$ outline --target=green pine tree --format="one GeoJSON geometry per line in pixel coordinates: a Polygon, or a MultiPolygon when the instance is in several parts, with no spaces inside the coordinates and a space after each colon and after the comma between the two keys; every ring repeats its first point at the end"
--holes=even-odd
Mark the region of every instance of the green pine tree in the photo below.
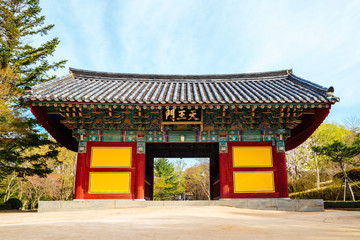
{"type": "Polygon", "coordinates": [[[45,17],[41,15],[41,9],[39,5],[39,0],[0,0],[0,32],[1,36],[0,41],[0,68],[3,69],[10,66],[14,72],[19,75],[11,83],[16,90],[22,93],[25,86],[31,86],[46,81],[55,77],[49,75],[49,71],[64,67],[65,61],[63,60],[58,62],[50,63],[48,57],[52,56],[59,43],[59,38],[53,38],[45,42],[39,46],[31,46],[31,40],[36,36],[45,36],[55,25],[44,25],[45,17]]]}
{"type": "Polygon", "coordinates": [[[154,200],[169,200],[174,199],[174,198],[178,193],[179,195],[179,180],[173,164],[166,159],[164,158],[159,158],[161,159],[156,159],[154,165],[154,200]]]}
{"type": "Polygon", "coordinates": [[[64,67],[65,61],[50,63],[48,59],[54,52],[60,41],[56,38],[49,40],[38,46],[32,46],[31,41],[36,37],[46,35],[55,25],[44,25],[45,17],[41,15],[41,9],[39,5],[39,0],[0,0],[0,81],[2,88],[0,91],[0,180],[10,174],[15,173],[21,177],[32,175],[45,176],[53,170],[47,165],[47,160],[56,158],[58,151],[56,150],[57,144],[49,139],[48,135],[39,130],[39,125],[35,119],[27,117],[29,115],[28,108],[25,104],[19,104],[20,95],[24,93],[24,87],[34,85],[48,80],[55,77],[49,75],[49,71],[55,70],[60,67],[64,67]]]}

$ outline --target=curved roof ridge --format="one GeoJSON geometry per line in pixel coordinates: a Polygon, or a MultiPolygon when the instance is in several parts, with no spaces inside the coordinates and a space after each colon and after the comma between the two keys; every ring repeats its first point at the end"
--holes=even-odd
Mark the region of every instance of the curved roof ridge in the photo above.
{"type": "Polygon", "coordinates": [[[222,79],[245,78],[254,78],[283,76],[287,76],[292,74],[292,69],[274,71],[264,72],[247,73],[229,74],[206,74],[192,75],[170,74],[148,74],[126,73],[121,73],[107,72],[95,71],[80,69],[73,68],[69,68],[70,73],[77,77],[101,77],[124,78],[128,78],[151,79],[222,79]]]}

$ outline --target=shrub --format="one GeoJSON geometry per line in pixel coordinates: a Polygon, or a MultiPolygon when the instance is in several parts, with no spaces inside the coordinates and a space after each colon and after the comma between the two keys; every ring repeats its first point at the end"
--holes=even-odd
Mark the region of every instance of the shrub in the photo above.
{"type": "Polygon", "coordinates": [[[306,173],[303,173],[301,177],[297,178],[289,179],[288,185],[289,187],[289,193],[304,191],[304,190],[311,189],[316,187],[316,181],[315,176],[311,173],[306,173]]]}
{"type": "Polygon", "coordinates": [[[0,210],[9,210],[10,208],[10,206],[6,204],[2,203],[0,203],[0,210]]]}
{"type": "MultiPolygon", "coordinates": [[[[357,182],[355,181],[360,181],[360,168],[352,168],[354,169],[350,169],[346,170],[346,172],[348,176],[352,181],[357,182]]],[[[341,180],[343,177],[343,172],[341,172],[343,171],[339,172],[333,176],[333,179],[336,180],[341,180]]]]}
{"type": "Polygon", "coordinates": [[[22,203],[19,199],[15,198],[11,198],[5,202],[5,205],[9,206],[10,209],[20,209],[22,207],[22,203]]]}
{"type": "Polygon", "coordinates": [[[324,201],[324,207],[327,208],[360,208],[360,201],[324,201]]]}
{"type": "MultiPolygon", "coordinates": [[[[289,195],[291,199],[318,199],[331,200],[335,200],[339,192],[340,184],[333,184],[329,186],[328,186],[318,189],[313,189],[306,191],[291,193],[289,195]]],[[[355,189],[353,184],[351,184],[353,188],[355,197],[355,199],[360,199],[360,191],[356,190],[355,189]]],[[[342,187],[339,197],[341,200],[343,197],[343,189],[342,187]]],[[[347,198],[350,198],[350,191],[347,191],[347,198]]],[[[357,184],[359,184],[358,181],[357,184]]]]}

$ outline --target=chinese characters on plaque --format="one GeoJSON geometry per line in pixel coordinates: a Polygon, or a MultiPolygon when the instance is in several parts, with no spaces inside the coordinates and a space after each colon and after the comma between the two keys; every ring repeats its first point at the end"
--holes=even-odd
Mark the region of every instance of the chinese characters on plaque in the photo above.
{"type": "Polygon", "coordinates": [[[170,109],[163,108],[162,111],[162,123],[165,124],[201,124],[202,122],[202,111],[199,107],[198,109],[192,108],[191,109],[185,108],[182,109],[178,108],[168,108],[170,109]]]}

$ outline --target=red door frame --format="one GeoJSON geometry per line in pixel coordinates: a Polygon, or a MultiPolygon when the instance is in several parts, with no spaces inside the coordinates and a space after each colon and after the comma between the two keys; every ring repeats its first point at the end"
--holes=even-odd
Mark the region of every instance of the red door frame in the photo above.
{"type": "Polygon", "coordinates": [[[228,194],[228,198],[271,198],[288,197],[287,190],[287,177],[285,173],[284,177],[284,170],[286,172],[285,153],[277,153],[276,147],[272,146],[271,145],[271,142],[228,142],[228,169],[227,178],[229,185],[230,190],[228,194]],[[236,171],[274,171],[274,177],[275,193],[235,193],[234,190],[233,172],[236,171]],[[232,150],[234,146],[271,146],[272,147],[273,167],[247,167],[245,168],[233,167],[232,150]]]}
{"type": "MultiPolygon", "coordinates": [[[[75,199],[134,199],[136,195],[136,173],[138,157],[136,153],[136,149],[137,143],[135,142],[87,142],[87,151],[84,158],[82,155],[81,160],[85,163],[79,162],[79,158],[78,156],[77,172],[80,176],[76,177],[75,189],[79,189],[76,192],[75,199]],[[89,182],[90,172],[131,172],[131,180],[130,193],[120,194],[110,194],[98,193],[100,194],[89,193],[89,182]],[[130,168],[90,168],[91,154],[91,148],[96,146],[107,147],[132,147],[132,162],[130,168]],[[81,195],[81,188],[84,191],[81,195]]],[[[77,155],[81,156],[82,152],[77,155]]]]}

